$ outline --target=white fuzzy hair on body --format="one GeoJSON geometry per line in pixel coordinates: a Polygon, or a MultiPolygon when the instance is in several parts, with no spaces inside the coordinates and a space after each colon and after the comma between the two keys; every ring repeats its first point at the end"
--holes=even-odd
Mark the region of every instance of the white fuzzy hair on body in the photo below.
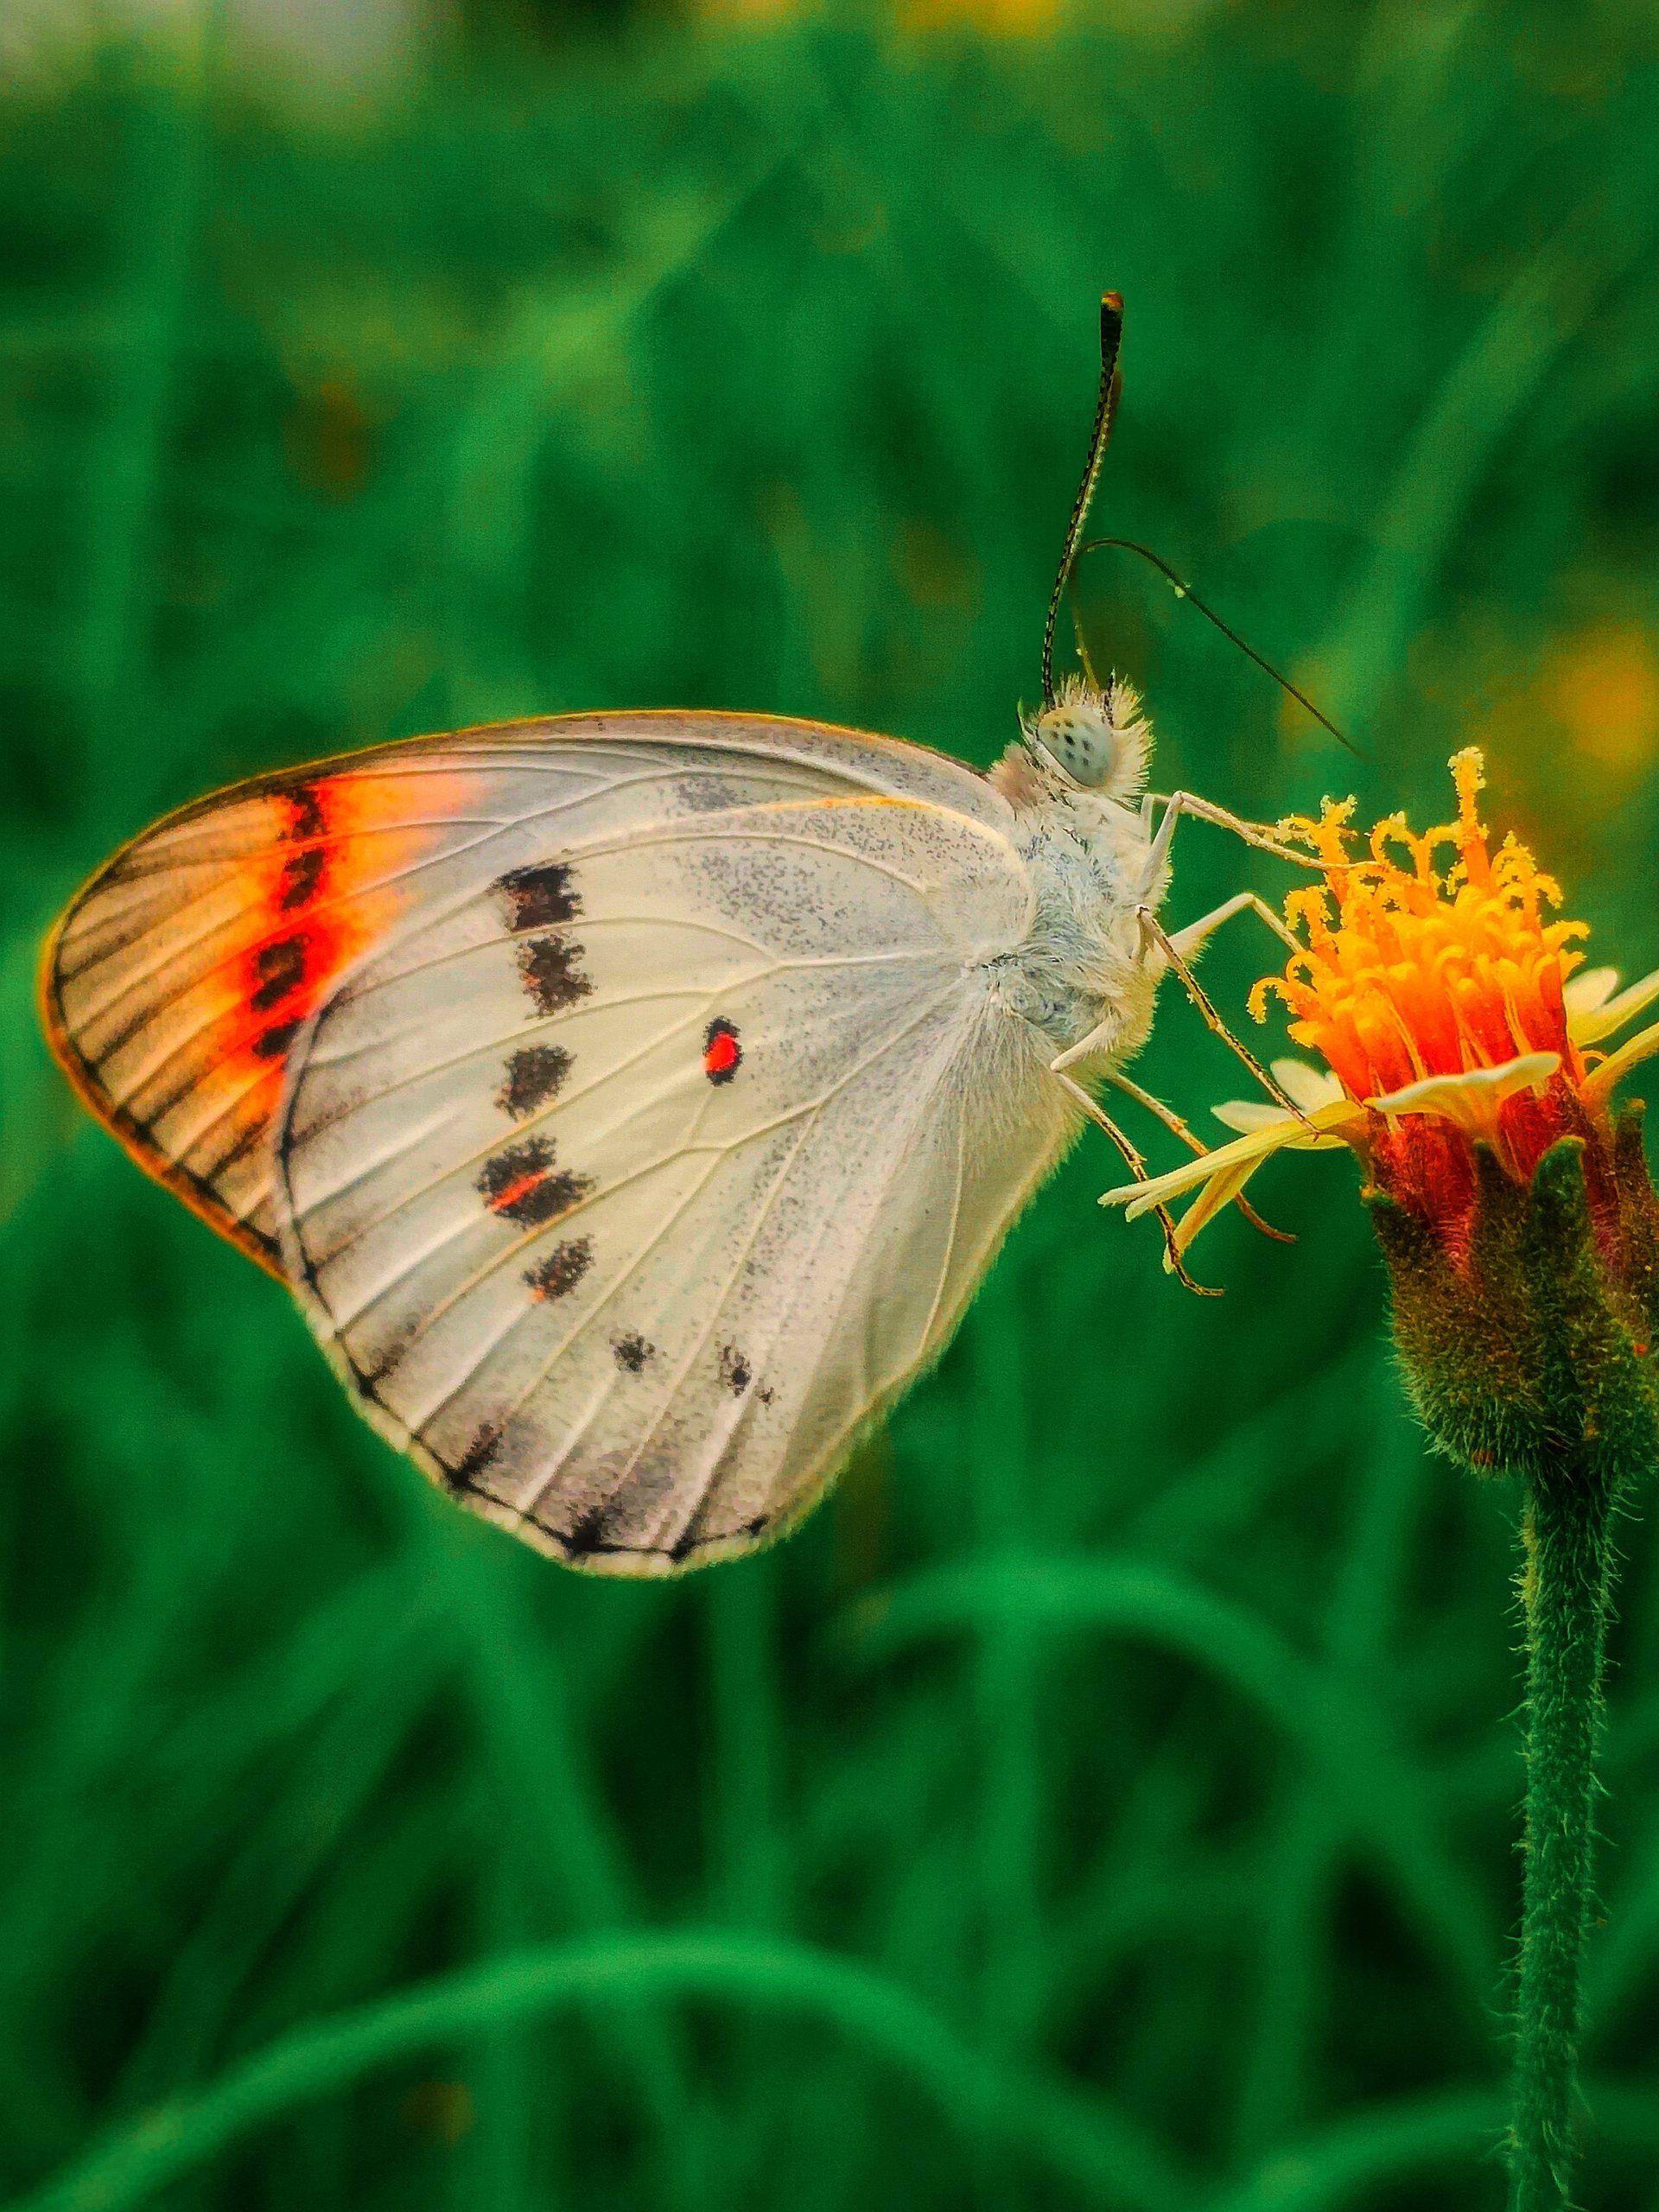
{"type": "Polygon", "coordinates": [[[1153,736],[1134,686],[1116,677],[1100,690],[1073,676],[1064,682],[1053,705],[1025,722],[1022,735],[989,771],[989,779],[1015,809],[1017,846],[1030,873],[1038,906],[1029,939],[1000,980],[1004,1003],[1064,1052],[1098,1031],[1098,1056],[1116,1065],[1138,1052],[1149,1033],[1165,958],[1147,939],[1139,910],[1160,906],[1169,886],[1167,852],[1156,851],[1152,825],[1142,800],[1153,736]]]}

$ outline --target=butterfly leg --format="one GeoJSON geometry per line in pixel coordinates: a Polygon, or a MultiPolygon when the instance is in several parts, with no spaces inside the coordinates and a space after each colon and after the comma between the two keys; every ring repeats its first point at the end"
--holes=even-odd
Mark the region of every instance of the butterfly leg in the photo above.
{"type": "Polygon", "coordinates": [[[1060,1077],[1070,1067],[1109,1044],[1116,1036],[1121,1025],[1116,1016],[1099,1025],[1049,1062],[1050,1071],[1060,1077]]]}
{"type": "MultiPolygon", "coordinates": [[[[1192,793],[1179,790],[1162,798],[1164,810],[1149,847],[1144,875],[1145,894],[1149,898],[1163,881],[1175,825],[1185,816],[1226,829],[1253,847],[1302,868],[1323,874],[1325,864],[1313,855],[1285,844],[1268,826],[1254,823],[1192,793]]],[[[1158,801],[1150,794],[1143,804],[1143,819],[1149,823],[1151,807],[1158,801]]]]}
{"type": "Polygon", "coordinates": [[[1170,941],[1184,958],[1198,950],[1222,924],[1244,912],[1255,912],[1288,948],[1299,953],[1304,950],[1283,920],[1266,901],[1252,892],[1245,891],[1235,894],[1209,912],[1173,933],[1170,941]]]}
{"type": "Polygon", "coordinates": [[[1149,946],[1157,950],[1177,976],[1207,1026],[1250,1071],[1271,1098],[1312,1133],[1313,1126],[1308,1117],[1227,1026],[1198,982],[1176,944],[1160,925],[1151,908],[1143,905],[1136,909],[1137,918],[1149,946]]]}
{"type": "MultiPolygon", "coordinates": [[[[1215,930],[1238,913],[1251,910],[1258,913],[1284,942],[1296,951],[1303,949],[1267,903],[1251,892],[1242,892],[1175,933],[1167,942],[1181,960],[1199,949],[1215,930]]],[[[1051,1072],[1060,1073],[1112,1042],[1119,1027],[1115,1017],[1098,1025],[1050,1062],[1051,1072]]],[[[1119,1087],[1130,1089],[1130,1095],[1141,1095],[1131,1087],[1120,1084],[1119,1087]]]]}
{"type": "MultiPolygon", "coordinates": [[[[1087,1090],[1067,1075],[1057,1072],[1057,1079],[1088,1116],[1109,1136],[1125,1162],[1135,1181],[1148,1180],[1145,1160],[1124,1131],[1106,1114],[1087,1090]]],[[[1199,1295],[1214,1296],[1224,1294],[1218,1288],[1197,1284],[1185,1268],[1179,1254],[1175,1222],[1165,1205],[1153,1209],[1163,1231],[1168,1267],[1186,1288],[1199,1295]]]]}
{"type": "MultiPolygon", "coordinates": [[[[1104,1079],[1148,1111],[1194,1154],[1203,1155],[1210,1149],[1178,1113],[1154,1095],[1116,1070],[1107,1069],[1104,1079]]],[[[1241,1192],[1232,1201],[1245,1219],[1255,1228],[1274,1241],[1289,1243],[1297,1241],[1292,1234],[1279,1230],[1263,1219],[1241,1192]]]]}

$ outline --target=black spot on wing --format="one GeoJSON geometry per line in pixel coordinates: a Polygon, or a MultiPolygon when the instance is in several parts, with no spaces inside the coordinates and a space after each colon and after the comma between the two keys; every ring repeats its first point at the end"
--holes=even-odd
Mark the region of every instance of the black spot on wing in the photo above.
{"type": "Polygon", "coordinates": [[[327,822],[319,791],[313,785],[301,785],[287,795],[291,816],[285,834],[288,839],[296,842],[322,836],[326,832],[327,822]]]}
{"type": "Polygon", "coordinates": [[[418,1332],[418,1322],[410,1320],[404,1323],[385,1343],[375,1356],[371,1365],[364,1366],[354,1359],[351,1361],[353,1375],[378,1402],[379,1387],[389,1380],[408,1353],[418,1332]]]}
{"type": "Polygon", "coordinates": [[[547,1139],[536,1135],[490,1157],[480,1173],[474,1185],[493,1213],[526,1229],[543,1225],[562,1216],[593,1188],[593,1179],[556,1166],[554,1147],[547,1139]]]}
{"type": "Polygon", "coordinates": [[[442,1468],[446,1487],[459,1495],[474,1488],[479,1478],[498,1458],[501,1448],[502,1434],[499,1427],[486,1425],[479,1429],[461,1459],[452,1467],[442,1468]]]}
{"type": "Polygon", "coordinates": [[[314,786],[302,785],[286,796],[289,817],[282,835],[284,842],[304,846],[284,861],[278,899],[279,909],[289,912],[309,903],[321,888],[327,865],[327,849],[313,841],[323,838],[327,831],[327,817],[319,791],[314,786]]]}
{"type": "Polygon", "coordinates": [[[545,1178],[510,1217],[526,1227],[542,1225],[565,1214],[594,1188],[593,1179],[570,1171],[563,1171],[545,1178]]]}
{"type": "Polygon", "coordinates": [[[578,1493],[556,1501],[549,1517],[536,1516],[537,1525],[558,1544],[567,1558],[579,1560],[598,1555],[669,1557],[666,1546],[657,1541],[655,1533],[682,1480],[677,1457],[671,1452],[658,1452],[643,1458],[624,1450],[605,1454],[584,1471],[578,1493]]]}
{"type": "Polygon", "coordinates": [[[584,956],[584,946],[556,934],[533,938],[519,948],[518,963],[524,986],[539,1013],[547,1015],[556,1014],[592,994],[593,980],[577,964],[584,956]]]}
{"type": "Polygon", "coordinates": [[[700,1512],[671,1545],[641,1542],[626,1498],[620,1495],[594,1503],[580,1513],[567,1529],[541,1523],[559,1545],[567,1560],[579,1561],[601,1555],[664,1558],[678,1565],[700,1550],[735,1541],[757,1541],[772,1523],[776,1516],[765,1511],[735,1526],[725,1529],[709,1529],[700,1512]]]}
{"type": "Polygon", "coordinates": [[[556,1155],[552,1143],[538,1135],[504,1149],[487,1159],[477,1179],[477,1188],[493,1207],[518,1182],[540,1177],[553,1166],[556,1155]]]}
{"type": "Polygon", "coordinates": [[[656,1347],[637,1332],[630,1332],[613,1338],[612,1347],[618,1368],[624,1371],[637,1374],[642,1371],[646,1363],[654,1354],[656,1347]]]}
{"type": "Polygon", "coordinates": [[[745,1357],[736,1347],[728,1344],[721,1350],[719,1363],[721,1378],[734,1395],[741,1395],[748,1389],[753,1379],[752,1371],[745,1357]]]}
{"type": "Polygon", "coordinates": [[[585,1514],[560,1538],[568,1559],[577,1560],[592,1556],[601,1549],[609,1548],[604,1539],[605,1508],[601,1504],[585,1514]]]}
{"type": "Polygon", "coordinates": [[[282,911],[291,912],[306,906],[318,894],[325,871],[327,856],[323,848],[315,845],[290,857],[284,864],[278,904],[282,911]]]}
{"type": "Polygon", "coordinates": [[[507,898],[509,926],[516,933],[570,920],[582,912],[582,901],[572,881],[572,869],[569,864],[554,862],[525,867],[511,872],[500,878],[499,887],[507,898]]]}
{"type": "Polygon", "coordinates": [[[558,1094],[572,1065],[572,1055],[558,1046],[538,1045],[515,1051],[507,1063],[505,1080],[496,1096],[502,1110],[517,1121],[546,1104],[558,1094]]]}
{"type": "Polygon", "coordinates": [[[593,1260],[592,1239],[585,1236],[561,1241],[546,1257],[525,1272],[524,1280],[537,1300],[563,1297],[573,1290],[588,1273],[593,1260]]]}
{"type": "Polygon", "coordinates": [[[296,1019],[269,1027],[259,1033],[253,1040],[252,1051],[259,1058],[268,1059],[281,1058],[287,1051],[302,1026],[301,1020],[296,1019]]]}
{"type": "Polygon", "coordinates": [[[305,980],[309,941],[302,932],[263,946],[255,957],[255,968],[260,980],[249,1001],[253,1011],[264,1014],[276,1006],[305,980]]]}

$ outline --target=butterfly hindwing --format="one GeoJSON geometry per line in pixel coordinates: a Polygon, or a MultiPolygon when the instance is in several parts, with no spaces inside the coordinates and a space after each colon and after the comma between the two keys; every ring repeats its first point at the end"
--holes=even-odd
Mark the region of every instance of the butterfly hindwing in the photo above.
{"type": "Polygon", "coordinates": [[[319,1332],[372,1419],[466,1502],[568,1560],[618,1573],[660,1573],[751,1546],[796,1519],[820,1490],[860,1422],[943,1342],[1000,1232],[1066,1133],[1040,1063],[987,994],[985,963],[1017,946],[1030,920],[1030,887],[1007,838],[957,811],[842,786],[839,796],[729,804],[569,838],[538,863],[505,873],[359,964],[315,1016],[300,1054],[277,1145],[286,1261],[319,1332]]]}

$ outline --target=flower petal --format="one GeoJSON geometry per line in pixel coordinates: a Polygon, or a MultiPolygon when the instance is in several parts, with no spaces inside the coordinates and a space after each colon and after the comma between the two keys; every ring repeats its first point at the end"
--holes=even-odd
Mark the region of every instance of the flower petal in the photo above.
{"type": "Polygon", "coordinates": [[[1225,1126],[1242,1133],[1249,1134],[1290,1121],[1281,1107],[1267,1100],[1228,1101],[1211,1109],[1212,1115],[1225,1126]]]}
{"type": "Polygon", "coordinates": [[[1292,1101],[1305,1112],[1311,1115],[1324,1107],[1338,1103],[1345,1096],[1340,1081],[1333,1073],[1287,1056],[1274,1060],[1271,1065],[1272,1074],[1292,1101]]]}
{"type": "Polygon", "coordinates": [[[1504,1098],[1523,1089],[1537,1090],[1560,1069],[1560,1056],[1552,1052],[1523,1055],[1495,1066],[1466,1071],[1458,1075],[1433,1076],[1366,1102],[1371,1109],[1389,1116],[1428,1113],[1446,1118],[1473,1137],[1490,1130],[1497,1108],[1504,1098]]]}
{"type": "Polygon", "coordinates": [[[1197,1157],[1165,1175],[1110,1190],[1099,1199],[1102,1205],[1122,1204],[1127,1208],[1126,1218],[1135,1219],[1170,1198],[1184,1194],[1236,1166],[1262,1160],[1282,1148],[1332,1149],[1346,1141],[1338,1132],[1345,1126],[1363,1122],[1364,1110],[1346,1098],[1318,1110],[1310,1118],[1319,1134],[1310,1135],[1306,1124],[1282,1115],[1269,1127],[1242,1136],[1230,1144],[1197,1157]]]}
{"type": "MultiPolygon", "coordinates": [[[[1605,997],[1594,1007],[1575,1011],[1572,996],[1573,985],[1588,980],[1583,976],[1572,977],[1565,989],[1569,1012],[1568,1030],[1573,1044],[1582,1046],[1599,1042],[1659,999],[1659,971],[1655,971],[1611,999],[1605,997]]],[[[1598,970],[1592,975],[1610,975],[1617,981],[1616,970],[1598,970]]]]}
{"type": "Polygon", "coordinates": [[[1627,1039],[1590,1072],[1581,1087],[1584,1096],[1600,1103],[1632,1065],[1659,1053],[1659,1023],[1653,1024],[1627,1039]]]}
{"type": "MultiPolygon", "coordinates": [[[[1271,1071],[1281,1089],[1303,1114],[1313,1116],[1325,1108],[1344,1101],[1347,1096],[1339,1079],[1332,1073],[1303,1061],[1286,1057],[1271,1062],[1271,1071]]],[[[1245,1133],[1254,1133],[1285,1118],[1283,1108],[1263,1099],[1224,1102],[1211,1110],[1224,1125],[1245,1133]]]]}
{"type": "Polygon", "coordinates": [[[1605,1004],[1617,987],[1619,971],[1611,966],[1580,970],[1568,978],[1563,987],[1562,995],[1571,1027],[1573,1017],[1592,1014],[1605,1004]]]}
{"type": "MultiPolygon", "coordinates": [[[[1213,1178],[1198,1195],[1177,1224],[1173,1239],[1176,1255],[1184,1255],[1199,1232],[1237,1197],[1264,1161],[1260,1158],[1233,1166],[1213,1178]]],[[[1172,1255],[1166,1249],[1164,1262],[1166,1272],[1173,1272],[1172,1255]]]]}

